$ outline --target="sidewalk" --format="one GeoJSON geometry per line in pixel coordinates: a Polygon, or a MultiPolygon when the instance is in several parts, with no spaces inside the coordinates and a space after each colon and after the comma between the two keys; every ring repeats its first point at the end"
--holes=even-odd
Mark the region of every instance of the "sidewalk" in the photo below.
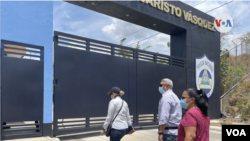
{"type": "MultiPolygon", "coordinates": [[[[109,141],[109,138],[105,136],[100,136],[100,134],[101,133],[97,132],[93,134],[92,133],[92,137],[86,137],[86,135],[84,134],[77,134],[66,136],[62,136],[58,138],[51,138],[53,139],[46,137],[34,138],[30,138],[11,140],[4,140],[7,141],[60,141],[58,140],[63,141],[109,141]]],[[[121,139],[123,140],[121,141],[158,141],[158,129],[144,129],[140,130],[136,130],[136,132],[131,135],[127,135],[121,139]]],[[[210,126],[210,140],[213,141],[221,141],[221,128],[212,126],[210,126]]]]}
{"type": "MultiPolygon", "coordinates": [[[[127,135],[122,138],[122,141],[156,141],[158,136],[158,129],[151,129],[147,130],[136,130],[136,132],[131,135],[127,135]]],[[[60,141],[109,141],[109,137],[104,136],[100,136],[99,132],[96,136],[92,137],[90,137],[84,138],[84,135],[75,136],[65,137],[59,137],[60,141]]]]}
{"type": "Polygon", "coordinates": [[[48,137],[37,137],[33,138],[26,138],[20,139],[6,140],[1,140],[4,141],[59,141],[61,140],[54,138],[56,139],[52,139],[48,137]]]}
{"type": "MultiPolygon", "coordinates": [[[[158,129],[151,129],[147,130],[139,130],[134,133],[131,135],[127,135],[124,137],[123,137],[121,141],[158,141],[158,129]]],[[[99,136],[83,138],[80,137],[82,136],[74,137],[59,137],[60,141],[109,141],[109,138],[104,136],[100,136],[99,134],[99,136]]],[[[210,140],[213,141],[221,141],[221,132],[217,132],[222,130],[220,130],[219,128],[219,130],[210,130],[210,140]]],[[[209,128],[211,129],[211,127],[209,128]]],[[[218,128],[217,126],[216,128],[218,128]]]]}

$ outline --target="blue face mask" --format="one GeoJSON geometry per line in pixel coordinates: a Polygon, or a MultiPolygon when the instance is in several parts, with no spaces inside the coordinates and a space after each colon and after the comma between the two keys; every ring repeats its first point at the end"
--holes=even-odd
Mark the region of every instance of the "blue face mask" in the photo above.
{"type": "Polygon", "coordinates": [[[159,92],[162,94],[165,92],[162,87],[159,87],[159,92]]]}
{"type": "Polygon", "coordinates": [[[111,95],[111,101],[113,99],[111,95]]]}
{"type": "Polygon", "coordinates": [[[185,109],[187,109],[187,108],[189,104],[186,103],[186,99],[181,99],[180,102],[181,107],[185,109]]]}

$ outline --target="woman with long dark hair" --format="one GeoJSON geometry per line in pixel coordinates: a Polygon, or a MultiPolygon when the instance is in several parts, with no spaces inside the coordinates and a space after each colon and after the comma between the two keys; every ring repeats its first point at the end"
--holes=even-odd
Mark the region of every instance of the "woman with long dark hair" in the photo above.
{"type": "Polygon", "coordinates": [[[208,109],[208,100],[207,96],[205,92],[201,90],[197,90],[190,88],[183,92],[182,97],[180,103],[182,107],[183,108],[188,110],[185,114],[179,126],[178,127],[178,134],[177,141],[209,141],[209,132],[210,118],[207,113],[208,109]]]}

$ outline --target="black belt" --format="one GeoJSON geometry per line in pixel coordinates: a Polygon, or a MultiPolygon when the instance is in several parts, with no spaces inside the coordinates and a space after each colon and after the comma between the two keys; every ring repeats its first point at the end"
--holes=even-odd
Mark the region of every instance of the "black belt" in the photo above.
{"type": "Polygon", "coordinates": [[[178,129],[178,127],[165,127],[165,130],[174,129],[178,129]]]}

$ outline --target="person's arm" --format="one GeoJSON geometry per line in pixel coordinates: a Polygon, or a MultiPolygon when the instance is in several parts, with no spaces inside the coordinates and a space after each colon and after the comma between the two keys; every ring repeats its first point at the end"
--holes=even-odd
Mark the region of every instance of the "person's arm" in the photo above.
{"type": "Polygon", "coordinates": [[[109,104],[108,110],[108,114],[104,123],[103,128],[104,129],[106,130],[108,126],[112,120],[114,116],[115,107],[113,101],[111,100],[109,104]]]}
{"type": "MultiPolygon", "coordinates": [[[[169,118],[169,117],[171,106],[170,102],[164,99],[163,102],[162,100],[159,106],[160,106],[159,114],[158,112],[159,118],[159,132],[162,133],[163,133],[168,122],[169,118]]],[[[159,135],[158,139],[159,141],[163,141],[163,134],[159,135]]]]}
{"type": "MultiPolygon", "coordinates": [[[[126,114],[128,126],[132,126],[132,124],[130,116],[128,104],[127,106],[127,110],[126,114]]],[[[132,133],[129,133],[130,136],[132,133]]]]}
{"type": "Polygon", "coordinates": [[[171,106],[169,101],[162,101],[161,106],[160,104],[161,108],[159,109],[161,109],[158,114],[159,114],[159,127],[160,125],[159,129],[159,132],[163,132],[168,122],[170,113],[171,106]]]}
{"type": "Polygon", "coordinates": [[[108,114],[105,121],[100,134],[103,135],[104,135],[104,133],[111,121],[114,115],[114,110],[115,110],[113,101],[111,100],[109,104],[108,110],[108,114]]]}
{"type": "Polygon", "coordinates": [[[191,112],[193,111],[188,111],[183,118],[182,123],[182,124],[184,128],[185,134],[185,140],[183,141],[193,141],[195,139],[196,135],[197,119],[195,118],[197,118],[195,114],[196,113],[191,112]]]}
{"type": "Polygon", "coordinates": [[[167,124],[162,124],[164,125],[160,125],[159,128],[159,132],[162,133],[163,133],[167,124]]]}
{"type": "Polygon", "coordinates": [[[126,109],[127,113],[126,111],[127,122],[129,126],[132,126],[131,117],[130,119],[129,107],[127,105],[127,111],[126,109]]]}
{"type": "Polygon", "coordinates": [[[194,141],[194,139],[196,136],[196,127],[188,126],[189,127],[184,127],[185,134],[185,138],[184,141],[194,141]]]}

